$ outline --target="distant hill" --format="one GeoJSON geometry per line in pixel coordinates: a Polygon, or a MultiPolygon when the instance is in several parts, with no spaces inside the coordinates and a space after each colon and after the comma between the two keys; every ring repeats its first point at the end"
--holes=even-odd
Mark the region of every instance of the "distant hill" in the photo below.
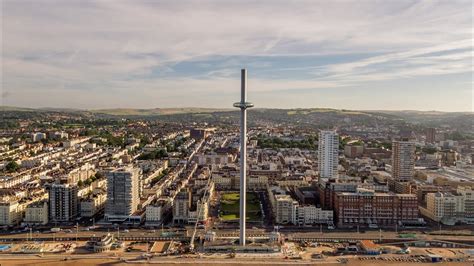
{"type": "Polygon", "coordinates": [[[15,111],[19,112],[26,111],[32,112],[30,111],[35,111],[35,109],[29,108],[20,107],[8,106],[0,106],[0,111],[4,111],[2,112],[9,111],[15,111]]]}
{"type": "Polygon", "coordinates": [[[207,113],[220,112],[231,111],[234,109],[228,109],[206,108],[195,108],[192,107],[188,108],[163,108],[143,109],[121,108],[113,109],[109,109],[89,110],[89,112],[98,114],[102,114],[118,116],[147,116],[170,115],[174,114],[197,113],[207,113]]]}
{"type": "MultiPolygon", "coordinates": [[[[474,135],[474,112],[415,111],[411,110],[396,111],[374,110],[353,110],[322,108],[303,108],[285,109],[253,108],[248,111],[249,125],[256,126],[267,124],[294,125],[302,127],[331,128],[353,126],[386,127],[395,126],[399,128],[410,128],[421,130],[426,127],[439,127],[456,129],[461,132],[467,132],[474,135]]],[[[79,117],[105,119],[114,119],[121,118],[155,120],[186,123],[203,122],[214,124],[223,124],[234,125],[239,123],[239,111],[234,108],[158,108],[146,109],[124,108],[88,110],[61,108],[41,108],[37,109],[6,106],[1,106],[2,120],[9,122],[19,118],[28,118],[43,117],[49,114],[66,113],[74,117],[79,117]]]]}

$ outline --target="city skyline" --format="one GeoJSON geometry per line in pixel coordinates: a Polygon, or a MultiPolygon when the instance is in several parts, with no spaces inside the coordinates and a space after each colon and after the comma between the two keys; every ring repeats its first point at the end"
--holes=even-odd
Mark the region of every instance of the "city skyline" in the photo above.
{"type": "Polygon", "coordinates": [[[238,96],[238,77],[240,68],[247,68],[251,74],[249,84],[250,100],[261,108],[308,108],[317,107],[362,110],[410,110],[473,111],[472,74],[472,7],[471,1],[406,1],[379,3],[374,1],[334,3],[320,2],[264,2],[257,4],[242,2],[229,2],[224,5],[217,2],[160,3],[144,1],[94,2],[2,1],[3,40],[1,104],[6,106],[78,108],[82,109],[198,107],[229,108],[238,96]]]}

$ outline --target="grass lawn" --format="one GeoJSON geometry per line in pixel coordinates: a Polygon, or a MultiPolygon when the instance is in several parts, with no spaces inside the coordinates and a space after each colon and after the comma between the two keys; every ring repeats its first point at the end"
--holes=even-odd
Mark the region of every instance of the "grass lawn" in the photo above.
{"type": "MultiPolygon", "coordinates": [[[[221,200],[220,205],[221,203],[220,217],[224,220],[232,220],[239,219],[239,213],[240,207],[239,200],[240,202],[240,197],[239,193],[226,193],[221,195],[221,200]]],[[[247,220],[254,221],[259,221],[261,218],[259,200],[256,194],[252,193],[247,193],[247,197],[246,201],[247,211],[246,209],[247,220]]]]}

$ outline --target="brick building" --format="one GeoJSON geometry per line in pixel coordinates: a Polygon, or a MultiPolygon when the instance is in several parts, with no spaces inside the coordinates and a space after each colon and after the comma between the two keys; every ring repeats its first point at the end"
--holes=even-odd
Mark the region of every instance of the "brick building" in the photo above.
{"type": "Polygon", "coordinates": [[[335,213],[338,227],[365,226],[375,225],[380,227],[393,226],[397,223],[402,222],[410,222],[417,221],[419,217],[418,210],[417,195],[409,194],[377,193],[372,190],[358,188],[355,193],[345,192],[337,193],[335,204],[335,213]]]}

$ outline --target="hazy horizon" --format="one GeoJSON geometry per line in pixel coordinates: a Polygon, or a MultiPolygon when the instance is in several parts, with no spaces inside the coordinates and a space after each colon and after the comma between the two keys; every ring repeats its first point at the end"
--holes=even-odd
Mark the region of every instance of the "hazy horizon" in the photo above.
{"type": "MultiPolygon", "coordinates": [[[[142,110],[165,109],[204,109],[217,110],[234,111],[238,111],[238,109],[231,107],[199,107],[191,106],[169,107],[156,107],[144,108],[122,107],[100,108],[77,108],[61,106],[56,107],[46,106],[33,107],[21,106],[6,106],[4,105],[0,107],[9,108],[41,109],[66,110],[68,109],[72,110],[89,111],[112,110],[116,109],[129,110],[142,110]]],[[[290,107],[286,108],[270,107],[255,107],[249,110],[249,111],[261,109],[278,109],[282,110],[299,109],[330,109],[337,110],[360,111],[365,111],[369,112],[373,111],[390,112],[430,112],[453,113],[473,113],[473,111],[446,111],[434,110],[400,109],[352,109],[342,108],[320,107],[290,107]]]]}
{"type": "Polygon", "coordinates": [[[286,109],[299,108],[327,108],[372,111],[397,111],[410,110],[423,111],[474,112],[472,5],[472,1],[346,1],[342,2],[314,1],[289,2],[285,1],[264,1],[256,3],[243,1],[185,1],[181,2],[133,1],[7,1],[2,1],[2,78],[1,105],[34,108],[111,109],[115,108],[134,109],[175,108],[232,108],[232,103],[239,100],[240,68],[248,68],[248,97],[257,107],[286,109]]]}

